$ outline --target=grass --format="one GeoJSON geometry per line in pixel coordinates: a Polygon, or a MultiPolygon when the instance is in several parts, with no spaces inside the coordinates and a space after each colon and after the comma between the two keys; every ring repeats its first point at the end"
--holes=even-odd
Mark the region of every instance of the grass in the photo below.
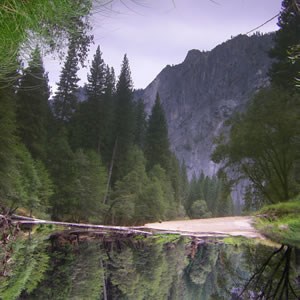
{"type": "Polygon", "coordinates": [[[268,238],[278,243],[294,246],[300,248],[300,194],[297,198],[288,202],[280,203],[263,207],[256,215],[255,227],[264,235],[268,238]]]}

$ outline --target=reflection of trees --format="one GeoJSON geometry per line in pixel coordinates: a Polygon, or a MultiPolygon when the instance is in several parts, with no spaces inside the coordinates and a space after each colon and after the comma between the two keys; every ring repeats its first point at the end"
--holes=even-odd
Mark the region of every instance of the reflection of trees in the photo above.
{"type": "Polygon", "coordinates": [[[173,295],[171,299],[179,299],[178,295],[180,287],[181,274],[186,264],[185,257],[185,244],[183,240],[177,239],[171,242],[158,241],[150,240],[144,240],[143,245],[139,244],[138,248],[136,244],[130,245],[124,245],[109,252],[109,258],[106,262],[107,286],[107,295],[108,299],[168,299],[169,295],[173,295]]]}
{"type": "Polygon", "coordinates": [[[288,246],[282,245],[279,249],[275,250],[261,265],[257,270],[250,278],[244,287],[239,296],[242,300],[242,296],[248,291],[252,291],[256,294],[255,299],[300,299],[300,294],[296,295],[300,288],[296,286],[297,283],[291,278],[295,278],[295,271],[293,267],[293,261],[295,248],[288,246]]]}

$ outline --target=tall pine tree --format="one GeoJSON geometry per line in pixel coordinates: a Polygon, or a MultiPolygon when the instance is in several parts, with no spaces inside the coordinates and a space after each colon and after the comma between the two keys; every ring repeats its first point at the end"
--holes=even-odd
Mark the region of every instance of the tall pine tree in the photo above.
{"type": "Polygon", "coordinates": [[[123,177],[126,173],[124,166],[126,162],[127,154],[130,148],[133,143],[134,135],[134,115],[133,92],[133,85],[129,66],[129,62],[127,57],[125,54],[123,61],[119,78],[117,83],[116,96],[115,124],[115,146],[117,147],[116,154],[114,177],[119,179],[123,177]]]}
{"type": "Polygon", "coordinates": [[[0,83],[0,150],[0,209],[4,208],[8,208],[10,206],[9,195],[13,193],[14,174],[14,170],[16,166],[15,157],[17,149],[16,124],[15,113],[14,96],[15,92],[12,86],[7,86],[0,83]]]}
{"type": "Polygon", "coordinates": [[[134,143],[140,147],[142,149],[144,149],[145,141],[147,126],[145,107],[144,101],[140,98],[135,104],[135,126],[134,143]]]}
{"type": "Polygon", "coordinates": [[[48,102],[49,96],[48,78],[44,68],[40,50],[38,47],[32,52],[32,58],[27,69],[25,71],[23,76],[22,76],[17,95],[17,117],[18,133],[22,141],[35,159],[40,159],[45,160],[46,154],[47,129],[50,111],[48,102]]]}
{"type": "Polygon", "coordinates": [[[79,79],[77,75],[78,68],[78,58],[76,52],[76,45],[75,40],[71,40],[69,44],[68,52],[66,60],[60,76],[60,80],[58,84],[58,88],[53,100],[53,111],[55,116],[57,120],[66,122],[70,120],[74,113],[76,109],[78,104],[78,100],[76,96],[76,91],[78,87],[77,82],[78,84],[79,79]]]}
{"type": "Polygon", "coordinates": [[[167,123],[162,105],[161,104],[159,95],[157,93],[155,103],[152,109],[151,114],[149,118],[148,127],[146,136],[145,151],[145,156],[147,160],[148,164],[148,169],[151,169],[154,165],[158,164],[168,172],[170,167],[170,159],[171,153],[169,147],[168,132],[167,123]]]}
{"type": "Polygon", "coordinates": [[[102,130],[103,124],[105,121],[104,94],[105,88],[105,77],[106,67],[102,58],[102,54],[99,46],[98,46],[90,68],[90,74],[87,75],[88,81],[86,87],[88,99],[87,100],[79,104],[79,108],[73,120],[72,128],[72,144],[78,147],[82,147],[86,149],[92,149],[95,151],[100,152],[101,148],[102,130]]]}

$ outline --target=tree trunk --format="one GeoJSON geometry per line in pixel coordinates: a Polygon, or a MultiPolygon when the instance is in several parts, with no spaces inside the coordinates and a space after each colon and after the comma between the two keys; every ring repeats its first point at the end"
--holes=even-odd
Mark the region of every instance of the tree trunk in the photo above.
{"type": "Polygon", "coordinates": [[[118,136],[115,141],[114,147],[113,150],[112,157],[109,170],[107,185],[106,191],[103,201],[104,204],[106,204],[110,187],[112,173],[115,157],[117,148],[118,136]]]}

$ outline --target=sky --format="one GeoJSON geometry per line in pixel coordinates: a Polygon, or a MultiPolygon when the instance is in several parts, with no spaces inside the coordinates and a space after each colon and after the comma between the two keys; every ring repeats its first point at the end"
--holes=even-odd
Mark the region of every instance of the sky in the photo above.
{"type": "MultiPolygon", "coordinates": [[[[281,0],[113,0],[103,0],[109,3],[105,6],[99,5],[95,6],[91,21],[93,27],[94,43],[90,47],[89,57],[87,63],[88,67],[80,70],[78,74],[81,79],[78,85],[83,85],[86,80],[89,66],[99,44],[104,62],[114,68],[118,77],[124,54],[127,54],[129,61],[133,82],[135,88],[145,88],[159,73],[166,66],[181,63],[190,49],[197,49],[207,51],[212,49],[221,43],[239,34],[245,34],[269,20],[280,12],[281,0]]],[[[62,66],[57,57],[50,56],[45,59],[45,67],[49,74],[49,84],[55,92],[55,83],[59,81],[59,74],[62,66]]],[[[277,30],[277,17],[257,30],[264,33],[277,30]]]]}

